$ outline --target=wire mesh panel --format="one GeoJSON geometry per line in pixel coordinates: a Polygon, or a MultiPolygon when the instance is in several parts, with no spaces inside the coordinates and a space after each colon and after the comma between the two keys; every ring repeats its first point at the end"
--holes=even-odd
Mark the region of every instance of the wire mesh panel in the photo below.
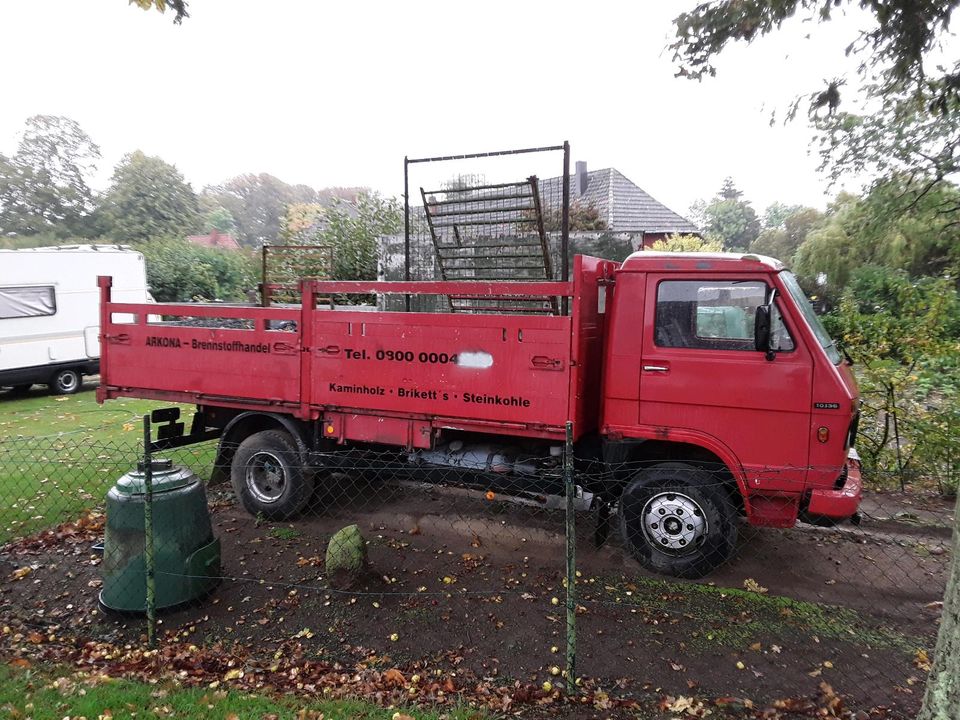
{"type": "MultiPolygon", "coordinates": [[[[438,190],[420,190],[425,215],[434,247],[438,271],[442,280],[474,280],[489,281],[518,279],[551,280],[553,276],[541,205],[537,177],[531,176],[526,181],[491,185],[463,183],[438,190]]],[[[451,310],[463,312],[497,312],[508,308],[512,311],[557,313],[557,300],[544,297],[522,301],[500,298],[476,298],[468,294],[447,295],[451,310]]]]}
{"type": "Polygon", "coordinates": [[[117,591],[143,603],[147,574],[143,559],[142,445],[135,413],[99,415],[95,431],[45,436],[6,436],[0,443],[3,598],[0,610],[5,651],[26,659],[68,662],[106,673],[187,674],[196,681],[251,689],[266,684],[299,692],[326,686],[334,696],[380,694],[381,702],[441,706],[470,702],[499,712],[570,702],[597,712],[741,712],[821,716],[914,717],[926,681],[952,546],[950,531],[956,500],[937,494],[935,478],[900,491],[882,474],[868,475],[859,525],[805,522],[788,529],[754,527],[741,518],[730,483],[703,467],[671,468],[697,477],[695,493],[665,486],[633,502],[600,503],[597,491],[650,472],[651,464],[600,465],[589,454],[575,457],[577,679],[565,678],[563,455],[498,445],[411,450],[375,446],[328,448],[302,456],[277,430],[263,429],[237,444],[206,443],[162,451],[172,467],[154,464],[152,497],[159,664],[149,662],[143,615],[108,611],[117,591]],[[296,512],[269,503],[296,477],[309,489],[296,512]],[[213,563],[190,510],[200,499],[220,555],[213,563]],[[717,543],[734,543],[730,559],[715,567],[697,561],[718,549],[717,543]],[[664,549],[658,558],[637,534],[650,536],[664,549]]]}
{"type": "Polygon", "coordinates": [[[296,304],[301,302],[299,283],[302,278],[328,279],[332,277],[333,265],[333,248],[325,245],[275,245],[265,244],[262,248],[261,267],[262,276],[261,289],[261,303],[264,307],[274,304],[296,304]]]}
{"type": "MultiPolygon", "coordinates": [[[[403,275],[395,279],[496,281],[501,280],[565,280],[568,272],[568,237],[569,181],[563,181],[569,171],[569,148],[566,143],[557,146],[465,155],[409,159],[405,161],[406,208],[404,247],[387,246],[381,266],[402,269],[403,275]]],[[[562,302],[556,297],[474,297],[465,291],[438,299],[408,298],[405,305],[418,310],[442,309],[457,312],[516,312],[558,314],[562,302]]]]}

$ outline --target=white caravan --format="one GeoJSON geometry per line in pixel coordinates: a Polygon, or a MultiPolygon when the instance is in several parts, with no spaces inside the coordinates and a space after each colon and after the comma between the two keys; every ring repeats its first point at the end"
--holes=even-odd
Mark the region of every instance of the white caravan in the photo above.
{"type": "Polygon", "coordinates": [[[71,394],[80,388],[83,376],[99,373],[99,302],[98,275],[113,276],[113,297],[120,302],[142,303],[152,301],[148,292],[143,254],[122,245],[71,245],[15,250],[0,250],[0,386],[24,391],[34,384],[46,384],[53,394],[71,394]]]}

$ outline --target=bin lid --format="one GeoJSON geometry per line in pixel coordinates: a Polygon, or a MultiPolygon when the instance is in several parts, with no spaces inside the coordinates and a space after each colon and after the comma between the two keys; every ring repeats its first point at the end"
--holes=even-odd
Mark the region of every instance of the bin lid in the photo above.
{"type": "MultiPolygon", "coordinates": [[[[187,468],[173,465],[172,461],[164,459],[156,459],[151,464],[151,476],[153,493],[155,494],[182,488],[198,480],[193,472],[187,468]]],[[[119,493],[130,495],[142,495],[146,493],[144,466],[141,461],[136,469],[122,476],[116,483],[116,488],[119,493]]]]}

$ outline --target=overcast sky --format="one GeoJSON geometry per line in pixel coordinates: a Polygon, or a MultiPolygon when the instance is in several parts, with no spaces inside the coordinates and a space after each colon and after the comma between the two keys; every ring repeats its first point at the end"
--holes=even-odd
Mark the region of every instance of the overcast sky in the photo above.
{"type": "MultiPolygon", "coordinates": [[[[824,206],[827,186],[809,146],[810,131],[803,123],[769,125],[770,109],[784,109],[799,91],[818,89],[821,78],[836,76],[845,46],[856,34],[856,14],[817,29],[812,41],[803,37],[813,26],[796,21],[783,32],[747,47],[733,47],[719,59],[719,76],[700,83],[677,78],[668,49],[674,15],[695,5],[695,0],[611,2],[401,2],[258,0],[190,0],[190,17],[175,27],[171,13],[144,12],[122,0],[32,0],[0,3],[0,60],[4,69],[0,105],[0,152],[12,153],[24,120],[32,114],[62,114],[77,120],[104,152],[95,186],[105,188],[112,168],[123,154],[138,148],[176,164],[196,189],[245,172],[264,172],[317,187],[366,185],[391,195],[401,195],[403,158],[545,145],[570,140],[573,160],[586,160],[591,170],[613,166],[664,203],[685,215],[692,201],[714,195],[725,176],[731,175],[759,211],[772,201],[824,206]]],[[[559,175],[557,159],[515,166],[519,174],[559,175]]]]}

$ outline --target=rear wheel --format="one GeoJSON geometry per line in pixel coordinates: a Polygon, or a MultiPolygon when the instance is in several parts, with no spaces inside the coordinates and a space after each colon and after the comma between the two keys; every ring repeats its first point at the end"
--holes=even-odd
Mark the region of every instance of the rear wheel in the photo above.
{"type": "Polygon", "coordinates": [[[266,430],[251,435],[241,442],[233,456],[231,463],[231,483],[238,498],[248,512],[274,520],[287,519],[301,512],[311,497],[313,490],[313,475],[304,465],[295,443],[288,432],[276,430],[266,430]]]}
{"type": "Polygon", "coordinates": [[[687,578],[702,577],[729,559],[735,549],[737,533],[735,508],[729,496],[727,488],[716,476],[698,467],[681,463],[665,463],[639,472],[625,489],[619,504],[620,533],[632,555],[646,568],[661,574],[687,578]]]}
{"type": "Polygon", "coordinates": [[[64,369],[57,372],[53,377],[49,384],[50,393],[57,395],[63,395],[74,394],[79,390],[82,383],[81,379],[81,375],[76,369],[64,369]]]}

